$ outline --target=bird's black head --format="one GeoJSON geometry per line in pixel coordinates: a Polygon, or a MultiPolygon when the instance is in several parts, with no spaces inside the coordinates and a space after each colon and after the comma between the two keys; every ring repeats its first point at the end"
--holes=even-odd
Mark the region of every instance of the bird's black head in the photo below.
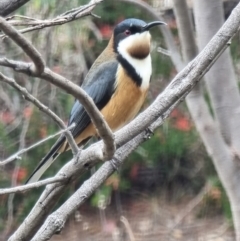
{"type": "Polygon", "coordinates": [[[121,22],[115,27],[114,31],[114,35],[116,43],[130,35],[133,34],[142,32],[144,26],[148,24],[142,20],[138,19],[130,18],[132,19],[127,19],[121,22]]]}
{"type": "Polygon", "coordinates": [[[125,52],[125,51],[131,56],[135,58],[144,58],[149,54],[150,50],[150,41],[151,37],[149,31],[150,28],[157,25],[166,24],[163,22],[157,21],[149,23],[148,24],[142,20],[138,19],[131,18],[123,21],[118,24],[115,28],[113,33],[113,37],[114,51],[119,54],[123,54],[119,52],[125,52]]]}

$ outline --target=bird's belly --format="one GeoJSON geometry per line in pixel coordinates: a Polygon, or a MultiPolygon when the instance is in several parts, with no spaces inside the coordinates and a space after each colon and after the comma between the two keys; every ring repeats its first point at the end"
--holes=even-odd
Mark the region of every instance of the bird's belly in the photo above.
{"type": "Polygon", "coordinates": [[[145,99],[147,93],[147,89],[143,91],[131,80],[124,80],[126,81],[121,84],[119,84],[114,94],[111,99],[108,103],[101,111],[110,128],[114,131],[118,130],[119,129],[131,121],[137,114],[142,106],[145,99]]]}

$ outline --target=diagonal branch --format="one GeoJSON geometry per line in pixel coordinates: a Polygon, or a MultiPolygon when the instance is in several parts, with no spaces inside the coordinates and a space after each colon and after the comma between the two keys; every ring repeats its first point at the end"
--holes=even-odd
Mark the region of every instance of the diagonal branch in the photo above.
{"type": "Polygon", "coordinates": [[[40,142],[35,143],[32,145],[28,147],[24,148],[20,150],[16,153],[9,157],[5,160],[4,161],[0,161],[0,167],[6,165],[8,163],[13,161],[17,159],[21,159],[20,155],[21,155],[26,152],[40,145],[46,141],[48,141],[50,139],[54,138],[59,135],[64,134],[67,130],[71,130],[74,126],[75,125],[72,125],[70,126],[66,129],[60,131],[52,135],[50,135],[44,139],[39,141],[40,142]]]}
{"type": "MultiPolygon", "coordinates": [[[[123,128],[116,133],[116,142],[118,147],[122,146],[144,130],[166,112],[174,103],[180,99],[197,84],[206,68],[215,61],[215,58],[228,43],[229,39],[236,33],[240,24],[240,5],[239,3],[223,26],[198,56],[191,62],[176,76],[163,93],[161,93],[151,105],[128,125],[123,128]]],[[[55,184],[51,184],[46,189],[41,196],[31,212],[24,222],[12,236],[9,240],[29,240],[41,224],[42,220],[46,217],[55,204],[57,200],[66,189],[67,185],[59,186],[55,184]]],[[[83,169],[86,164],[90,165],[90,163],[96,163],[96,158],[100,143],[96,143],[98,144],[91,146],[87,149],[82,151],[82,161],[75,164],[72,162],[65,164],[67,165],[60,170],[60,173],[64,172],[71,176],[78,175],[83,169]]],[[[105,168],[108,164],[111,169],[114,169],[108,162],[102,166],[105,168]]],[[[85,194],[77,197],[85,198],[85,194]]],[[[94,182],[92,188],[98,184],[94,182]]],[[[115,157],[120,158],[116,153],[115,157]]],[[[105,173],[101,174],[107,177],[105,173]]]]}
{"type": "Polygon", "coordinates": [[[73,154],[73,155],[77,155],[77,154],[79,150],[77,145],[75,142],[71,133],[67,128],[63,121],[52,111],[46,106],[43,104],[37,99],[27,91],[27,89],[17,84],[15,80],[3,75],[4,74],[0,73],[0,81],[2,81],[10,85],[23,95],[25,98],[27,100],[34,104],[35,106],[39,108],[39,110],[43,112],[53,119],[62,129],[66,129],[65,134],[65,135],[72,150],[73,154]]]}
{"type": "Polygon", "coordinates": [[[171,112],[182,100],[181,98],[176,102],[160,117],[145,131],[142,132],[134,138],[117,150],[112,160],[105,163],[86,181],[83,184],[62,206],[49,216],[32,240],[46,240],[46,237],[50,237],[54,235],[57,231],[61,230],[64,226],[63,224],[67,221],[68,217],[88,199],[94,192],[98,188],[105,182],[107,178],[115,172],[115,168],[120,168],[120,167],[131,153],[133,151],[142,143],[151,138],[152,133],[168,118],[171,112]],[[114,163],[114,165],[111,164],[114,163]]]}
{"type": "MultiPolygon", "coordinates": [[[[16,71],[22,72],[28,75],[38,77],[47,81],[61,88],[71,94],[79,100],[83,105],[91,119],[98,131],[99,135],[103,140],[104,144],[102,150],[102,155],[101,159],[106,160],[111,159],[115,151],[115,145],[114,138],[113,134],[111,130],[104,119],[101,113],[95,105],[93,101],[82,88],[76,85],[69,80],[53,72],[49,69],[45,67],[42,72],[36,71],[32,63],[25,63],[16,61],[8,60],[5,58],[0,59],[0,65],[1,65],[13,68],[16,71]]],[[[14,36],[10,33],[9,37],[13,37],[17,36],[18,39],[21,39],[19,46],[22,48],[29,43],[21,34],[14,30],[14,36]]],[[[3,27],[9,34],[8,30],[13,28],[3,18],[0,22],[0,28],[3,27]]],[[[28,49],[29,58],[32,56],[37,57],[30,51],[34,51],[34,47],[28,49]]]]}
{"type": "Polygon", "coordinates": [[[66,177],[62,176],[59,176],[55,177],[47,178],[47,179],[32,183],[19,186],[8,188],[0,188],[0,195],[2,195],[14,193],[18,193],[27,191],[34,188],[39,188],[39,187],[47,185],[53,183],[63,183],[67,181],[68,179],[66,177]]]}
{"type": "Polygon", "coordinates": [[[13,0],[1,0],[0,3],[0,16],[5,16],[11,13],[16,10],[29,1],[31,0],[17,0],[19,1],[13,0]]]}
{"type": "Polygon", "coordinates": [[[14,41],[18,46],[22,48],[22,49],[29,57],[32,61],[33,61],[34,65],[33,71],[37,73],[35,74],[40,74],[43,72],[45,64],[40,54],[33,46],[30,42],[19,34],[17,30],[12,27],[4,18],[0,17],[0,29],[14,41]]]}

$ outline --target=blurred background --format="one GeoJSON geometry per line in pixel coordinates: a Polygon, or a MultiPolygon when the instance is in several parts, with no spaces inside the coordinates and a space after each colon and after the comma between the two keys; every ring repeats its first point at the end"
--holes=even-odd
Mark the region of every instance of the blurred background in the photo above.
{"type": "MultiPolygon", "coordinates": [[[[233,240],[232,217],[228,199],[212,163],[196,130],[185,103],[181,103],[172,113],[162,127],[158,129],[150,139],[140,146],[130,155],[122,168],[110,177],[100,189],[68,220],[62,233],[52,238],[53,240],[90,240],[233,240]]],[[[116,24],[122,20],[129,17],[140,18],[146,21],[155,20],[146,11],[134,5],[121,1],[104,0],[93,12],[102,18],[88,17],[63,25],[44,29],[24,34],[44,57],[47,66],[56,72],[66,77],[75,83],[81,84],[92,63],[106,45],[116,24]]],[[[5,84],[1,83],[0,88],[0,159],[3,160],[15,152],[59,131],[58,126],[47,116],[23,99],[16,91],[5,84]]],[[[74,100],[72,96],[42,80],[29,77],[6,68],[1,68],[2,72],[8,76],[13,78],[54,111],[66,122],[74,100]]],[[[21,194],[0,196],[0,239],[4,240],[19,226],[31,209],[43,190],[39,188],[21,194]]],[[[143,109],[147,108],[154,99],[167,85],[177,73],[167,49],[163,36],[155,27],[152,31],[152,45],[153,73],[150,90],[143,109]]],[[[0,188],[23,184],[27,177],[56,140],[51,139],[40,146],[24,154],[21,159],[10,163],[0,170],[0,188]]],[[[15,14],[42,19],[50,19],[66,11],[89,2],[85,0],[59,1],[34,0],[17,10],[15,14]]],[[[180,47],[177,25],[171,0],[146,0],[164,19],[174,36],[175,43],[180,47]]],[[[28,61],[27,57],[21,51],[11,40],[5,38],[0,47],[0,53],[10,59],[28,61]]],[[[62,204],[95,170],[91,170],[74,183],[56,204],[56,208],[62,204]]],[[[63,164],[71,158],[71,153],[67,153],[60,156],[43,177],[54,176],[63,164]]],[[[239,36],[236,36],[231,45],[231,53],[234,60],[235,70],[239,72],[239,36]]],[[[238,1],[223,1],[224,16],[226,19],[238,1]]],[[[193,19],[192,1],[188,1],[190,15],[193,19]]],[[[206,102],[210,102],[208,94],[205,93],[206,102]]]]}

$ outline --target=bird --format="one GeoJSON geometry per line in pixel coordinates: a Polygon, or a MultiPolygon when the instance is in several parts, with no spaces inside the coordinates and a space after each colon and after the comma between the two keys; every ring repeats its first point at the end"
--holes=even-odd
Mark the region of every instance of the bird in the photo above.
{"type": "MultiPolygon", "coordinates": [[[[93,100],[95,104],[102,114],[112,131],[115,132],[131,121],[138,113],[145,99],[149,88],[152,71],[151,55],[150,54],[151,35],[149,31],[152,27],[159,25],[166,25],[161,21],[155,21],[148,23],[140,19],[132,18],[128,18],[117,24],[113,31],[112,35],[106,47],[92,65],[83,82],[81,87],[93,100]]],[[[76,100],[71,110],[68,125],[71,126],[74,122],[75,126],[70,130],[78,146],[84,146],[90,138],[98,135],[97,131],[86,111],[80,102],[76,100]]],[[[38,181],[42,175],[60,154],[70,149],[65,136],[61,135],[54,145],[41,161],[27,180],[26,183],[32,183],[38,181]]]]}

